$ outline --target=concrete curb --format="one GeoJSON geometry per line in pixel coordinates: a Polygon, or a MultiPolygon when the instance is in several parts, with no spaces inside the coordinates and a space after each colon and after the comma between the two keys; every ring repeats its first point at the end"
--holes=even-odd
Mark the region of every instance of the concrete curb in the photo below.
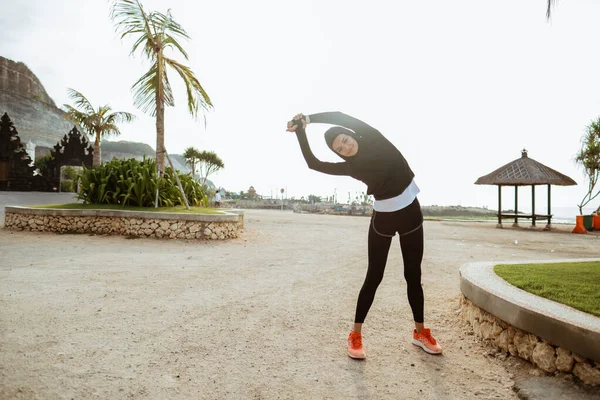
{"type": "Polygon", "coordinates": [[[130,218],[191,221],[204,222],[235,222],[240,220],[240,214],[243,215],[243,211],[238,211],[234,213],[214,214],[196,214],[174,213],[150,212],[146,212],[123,210],[67,210],[44,208],[38,208],[18,206],[5,206],[5,213],[26,214],[33,215],[56,216],[81,217],[107,217],[130,218]]]}
{"type": "Polygon", "coordinates": [[[600,363],[600,318],[574,309],[559,303],[539,297],[512,286],[494,273],[493,267],[500,264],[520,264],[543,263],[599,261],[599,257],[594,259],[572,259],[537,261],[538,260],[480,262],[463,265],[460,269],[460,285],[462,293],[476,305],[500,319],[524,331],[532,333],[557,346],[562,347],[589,359],[600,363]]]}

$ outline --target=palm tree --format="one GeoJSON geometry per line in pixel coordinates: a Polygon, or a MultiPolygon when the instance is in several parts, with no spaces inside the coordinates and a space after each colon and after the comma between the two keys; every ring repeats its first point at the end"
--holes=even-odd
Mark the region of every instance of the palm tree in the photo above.
{"type": "Polygon", "coordinates": [[[156,11],[146,12],[138,0],[115,0],[111,9],[111,18],[115,23],[117,31],[121,33],[121,38],[131,35],[136,39],[131,51],[133,55],[140,46],[142,55],[151,61],[150,68],[132,87],[136,107],[156,118],[156,151],[157,167],[159,172],[163,170],[164,160],[164,129],[165,125],[164,116],[165,106],[174,106],[174,99],[167,73],[169,68],[175,71],[185,83],[189,112],[194,118],[198,117],[200,107],[204,111],[213,107],[210,99],[193,72],[189,67],[165,55],[165,49],[177,50],[187,61],[189,56],[177,40],[182,38],[189,39],[188,33],[172,18],[170,11],[165,14],[156,11]]]}
{"type": "Polygon", "coordinates": [[[187,164],[189,165],[192,172],[192,178],[195,179],[195,171],[196,171],[200,156],[201,152],[193,147],[189,147],[184,150],[183,156],[187,164]]]}
{"type": "Polygon", "coordinates": [[[216,153],[208,151],[201,151],[198,156],[198,165],[200,172],[200,183],[205,186],[207,185],[208,176],[213,173],[218,171],[224,168],[224,164],[222,160],[216,153]]]}
{"type": "Polygon", "coordinates": [[[93,165],[98,167],[101,163],[101,154],[100,139],[111,134],[119,135],[120,131],[117,125],[124,122],[130,122],[134,120],[135,116],[127,112],[113,112],[109,105],[99,106],[96,110],[86,97],[78,91],[69,88],[67,91],[69,98],[74,101],[74,107],[65,103],[66,113],[66,117],[80,126],[86,134],[95,136],[93,159],[93,165]]]}
{"type": "Polygon", "coordinates": [[[594,195],[594,190],[600,181],[600,119],[593,121],[587,127],[586,132],[582,139],[582,144],[580,149],[576,156],[576,163],[583,167],[585,175],[589,182],[588,190],[578,207],[580,211],[580,215],[583,215],[583,207],[600,195],[600,189],[594,195]]]}

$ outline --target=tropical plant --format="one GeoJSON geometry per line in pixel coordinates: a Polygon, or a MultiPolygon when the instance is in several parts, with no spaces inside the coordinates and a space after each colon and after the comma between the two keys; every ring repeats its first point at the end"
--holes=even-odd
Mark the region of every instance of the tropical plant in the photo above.
{"type": "Polygon", "coordinates": [[[65,180],[69,180],[72,181],[77,179],[78,174],[78,170],[73,166],[67,165],[68,166],[63,166],[61,169],[61,179],[65,180]]]}
{"type": "Polygon", "coordinates": [[[195,173],[201,152],[193,147],[189,147],[184,150],[183,156],[187,165],[191,168],[192,178],[196,179],[195,178],[195,173]]]}
{"type": "Polygon", "coordinates": [[[600,187],[594,195],[594,189],[595,189],[600,177],[600,119],[590,122],[582,139],[582,144],[580,149],[576,156],[576,162],[583,167],[585,175],[588,181],[588,190],[578,207],[581,215],[583,214],[583,208],[600,194],[600,187]]]}
{"type": "Polygon", "coordinates": [[[371,197],[367,194],[365,192],[361,192],[361,197],[360,195],[361,201],[361,205],[365,206],[368,205],[373,205],[373,201],[371,197]]]}
{"type": "Polygon", "coordinates": [[[201,205],[206,197],[202,187],[188,175],[184,175],[168,167],[165,169],[165,173],[158,177],[155,158],[145,158],[141,162],[135,159],[123,160],[114,160],[103,164],[99,167],[90,169],[84,168],[80,178],[81,184],[78,198],[89,204],[116,204],[146,207],[153,207],[157,188],[159,189],[159,206],[170,207],[184,204],[184,200],[176,182],[175,173],[179,176],[185,194],[191,206],[201,205]]]}
{"type": "Polygon", "coordinates": [[[159,171],[163,171],[164,161],[164,136],[165,122],[164,118],[165,106],[174,106],[174,99],[170,82],[167,74],[169,68],[175,71],[183,81],[186,88],[188,109],[193,117],[197,118],[200,109],[205,111],[212,107],[211,100],[190,68],[172,58],[166,56],[165,50],[170,49],[179,52],[187,62],[189,56],[177,40],[190,38],[181,25],[174,21],[169,10],[166,14],[156,11],[146,12],[139,0],[115,0],[112,6],[110,15],[115,24],[117,31],[121,33],[121,38],[132,35],[135,39],[131,52],[132,56],[139,47],[143,57],[150,60],[150,68],[132,87],[135,106],[156,118],[156,158],[159,171]]]}
{"type": "Polygon", "coordinates": [[[120,131],[117,125],[124,122],[131,122],[136,116],[127,112],[111,112],[112,110],[109,105],[100,106],[96,109],[83,94],[73,89],[68,89],[67,93],[70,99],[74,101],[75,107],[65,104],[67,118],[76,123],[84,130],[84,132],[95,137],[93,160],[93,166],[99,166],[101,162],[101,152],[100,139],[111,134],[115,135],[119,135],[120,131]]]}
{"type": "Polygon", "coordinates": [[[73,181],[68,180],[66,181],[61,181],[60,184],[60,191],[63,192],[74,192],[76,188],[73,181]]]}
{"type": "Polygon", "coordinates": [[[320,196],[312,195],[312,194],[308,196],[308,200],[310,204],[320,203],[322,200],[320,196]]]}
{"type": "Polygon", "coordinates": [[[199,155],[198,160],[198,164],[200,175],[200,182],[205,186],[206,186],[209,175],[220,170],[220,169],[224,168],[224,164],[222,160],[213,152],[207,151],[202,151],[199,155]]]}
{"type": "Polygon", "coordinates": [[[80,178],[80,174],[83,168],[78,166],[65,165],[60,168],[60,192],[76,192],[78,188],[78,183],[80,178]]]}
{"type": "Polygon", "coordinates": [[[49,153],[45,155],[37,158],[34,163],[34,169],[38,170],[39,174],[43,175],[44,177],[47,173],[47,169],[49,164],[54,158],[51,153],[49,153]]]}

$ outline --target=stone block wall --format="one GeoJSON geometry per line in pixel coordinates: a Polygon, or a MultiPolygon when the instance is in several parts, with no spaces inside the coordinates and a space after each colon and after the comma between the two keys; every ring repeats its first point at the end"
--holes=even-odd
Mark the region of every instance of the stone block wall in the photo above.
{"type": "Polygon", "coordinates": [[[575,375],[586,384],[600,387],[600,362],[596,362],[584,358],[568,350],[554,345],[537,336],[513,327],[477,306],[463,296],[461,302],[461,317],[472,326],[475,336],[483,340],[503,352],[526,360],[548,373],[554,373],[558,371],[575,375]]]}
{"type": "Polygon", "coordinates": [[[121,217],[91,216],[61,216],[33,215],[7,212],[5,218],[5,227],[12,230],[40,232],[75,233],[89,233],[171,239],[190,239],[223,240],[239,237],[243,224],[243,218],[238,221],[200,221],[121,217]]]}

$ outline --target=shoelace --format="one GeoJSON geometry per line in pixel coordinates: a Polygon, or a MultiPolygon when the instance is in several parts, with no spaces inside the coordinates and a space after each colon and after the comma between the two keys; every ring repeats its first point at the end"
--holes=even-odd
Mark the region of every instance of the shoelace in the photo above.
{"type": "Polygon", "coordinates": [[[429,329],[423,329],[419,335],[420,336],[428,340],[431,344],[436,345],[437,343],[435,339],[431,336],[431,333],[429,329]]]}
{"type": "Polygon", "coordinates": [[[350,338],[352,348],[361,348],[362,346],[362,337],[358,335],[352,335],[350,338]]]}

